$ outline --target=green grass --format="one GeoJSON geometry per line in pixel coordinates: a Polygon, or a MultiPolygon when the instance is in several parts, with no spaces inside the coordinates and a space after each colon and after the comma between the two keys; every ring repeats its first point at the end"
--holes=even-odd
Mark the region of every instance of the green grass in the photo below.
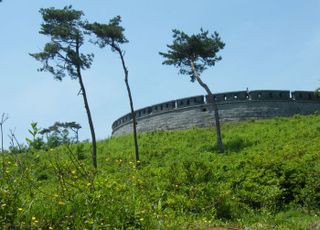
{"type": "Polygon", "coordinates": [[[131,135],[107,139],[98,143],[98,171],[94,171],[91,166],[90,147],[89,143],[54,149],[48,151],[30,152],[17,155],[6,154],[1,156],[0,203],[0,224],[1,228],[44,229],[98,229],[102,228],[113,229],[204,229],[216,226],[224,226],[242,229],[305,229],[308,224],[320,219],[320,115],[314,115],[224,124],[222,130],[226,151],[222,154],[216,151],[214,129],[202,129],[194,128],[189,130],[153,132],[139,135],[141,166],[138,170],[134,163],[134,152],[131,135]]]}

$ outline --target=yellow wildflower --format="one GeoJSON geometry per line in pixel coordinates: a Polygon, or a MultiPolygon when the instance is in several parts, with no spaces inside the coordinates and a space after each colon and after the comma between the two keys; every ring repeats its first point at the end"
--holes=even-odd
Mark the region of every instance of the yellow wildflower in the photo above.
{"type": "Polygon", "coordinates": [[[58,204],[60,205],[64,205],[66,204],[62,201],[59,201],[58,204]]]}

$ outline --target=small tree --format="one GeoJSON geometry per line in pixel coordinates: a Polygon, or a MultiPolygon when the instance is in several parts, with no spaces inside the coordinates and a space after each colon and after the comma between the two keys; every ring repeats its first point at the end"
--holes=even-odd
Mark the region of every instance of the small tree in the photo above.
{"type": "Polygon", "coordinates": [[[120,15],[110,20],[108,24],[102,24],[98,23],[88,24],[86,26],[87,29],[95,34],[97,39],[95,43],[99,45],[101,49],[102,48],[109,46],[113,52],[116,52],[120,57],[122,66],[124,73],[124,79],[126,87],[128,93],[129,101],[131,112],[133,129],[133,133],[135,149],[136,162],[139,162],[139,153],[137,133],[136,122],[136,115],[134,109],[133,101],[131,91],[128,80],[128,69],[125,62],[124,57],[125,51],[121,49],[121,45],[128,42],[126,38],[123,33],[125,29],[120,25],[121,19],[120,15]]]}
{"type": "Polygon", "coordinates": [[[71,6],[62,9],[48,8],[39,10],[43,18],[44,22],[41,26],[41,29],[39,33],[50,37],[51,41],[44,46],[44,50],[39,53],[29,54],[37,60],[43,62],[43,67],[38,70],[41,71],[46,71],[53,74],[54,78],[61,81],[68,74],[72,79],[76,79],[79,81],[80,91],[82,95],[90,129],[92,141],[92,158],[93,166],[97,168],[96,152],[97,152],[95,132],[93,123],[86,92],[82,76],[82,70],[90,68],[93,58],[93,54],[84,54],[79,51],[84,42],[84,33],[83,26],[84,24],[82,20],[83,12],[81,11],[73,10],[71,6]]]}
{"type": "Polygon", "coordinates": [[[220,50],[224,48],[225,44],[221,40],[217,32],[209,36],[207,31],[201,29],[200,33],[190,36],[183,32],[178,30],[173,30],[173,43],[170,45],[166,45],[169,49],[167,53],[159,52],[159,54],[165,58],[164,64],[169,65],[173,65],[179,68],[180,75],[181,74],[190,76],[192,82],[197,81],[204,89],[208,95],[208,102],[212,104],[214,111],[217,136],[217,142],[220,153],[224,151],[224,147],[222,141],[219,116],[218,109],[217,105],[214,99],[214,96],[209,87],[204,83],[200,77],[200,74],[209,66],[214,66],[216,62],[222,60],[221,56],[216,55],[220,50]]]}
{"type": "Polygon", "coordinates": [[[82,128],[80,124],[75,122],[65,122],[64,124],[63,122],[63,126],[65,129],[69,129],[73,131],[75,135],[74,139],[77,144],[79,141],[79,129],[81,129],[82,128]]]}
{"type": "Polygon", "coordinates": [[[8,118],[8,114],[4,113],[3,112],[1,118],[0,123],[1,139],[1,152],[5,151],[4,150],[3,143],[3,127],[4,123],[8,120],[9,116],[8,118]]]}
{"type": "Polygon", "coordinates": [[[39,136],[40,134],[41,129],[38,127],[38,123],[36,122],[32,122],[31,125],[31,129],[28,129],[28,132],[32,135],[32,139],[28,138],[26,138],[26,140],[29,146],[29,149],[34,150],[39,150],[43,148],[44,147],[44,143],[42,137],[39,136]]]}
{"type": "Polygon", "coordinates": [[[65,144],[78,143],[79,139],[78,136],[79,130],[81,127],[81,125],[75,122],[55,122],[53,125],[47,128],[42,129],[40,132],[41,135],[45,135],[47,140],[47,147],[49,148],[56,147],[60,145],[65,144]],[[70,137],[70,133],[69,130],[70,130],[74,133],[74,137],[70,137]]]}

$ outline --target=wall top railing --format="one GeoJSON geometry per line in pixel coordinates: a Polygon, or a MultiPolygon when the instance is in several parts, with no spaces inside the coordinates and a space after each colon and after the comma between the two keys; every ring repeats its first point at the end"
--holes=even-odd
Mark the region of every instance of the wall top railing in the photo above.
{"type": "MultiPolygon", "coordinates": [[[[312,91],[293,91],[291,92],[287,90],[256,90],[252,91],[239,91],[220,93],[214,94],[214,100],[219,103],[223,102],[244,101],[265,101],[270,100],[275,101],[284,101],[282,100],[291,101],[320,101],[320,96],[312,91]]],[[[137,118],[143,117],[149,115],[153,115],[158,113],[167,112],[173,110],[200,105],[207,104],[208,100],[208,96],[198,95],[200,96],[196,96],[173,100],[157,104],[142,108],[135,111],[137,118]]],[[[112,124],[112,128],[114,129],[123,124],[128,122],[132,120],[131,112],[123,116],[118,119],[112,124]]]]}

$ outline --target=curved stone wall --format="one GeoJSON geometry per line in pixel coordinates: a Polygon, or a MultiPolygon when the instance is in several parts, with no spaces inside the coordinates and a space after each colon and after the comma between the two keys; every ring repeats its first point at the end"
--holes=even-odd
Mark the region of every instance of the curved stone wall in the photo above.
{"type": "MultiPolygon", "coordinates": [[[[313,92],[309,91],[292,91],[294,92],[279,90],[258,90],[249,92],[245,91],[230,92],[215,94],[214,98],[218,106],[220,118],[221,122],[246,120],[247,119],[260,119],[281,116],[291,116],[297,114],[311,114],[320,110],[320,97],[313,92]]],[[[137,128],[139,132],[143,132],[157,130],[168,130],[193,128],[193,126],[202,127],[212,126],[214,119],[214,113],[212,110],[212,105],[208,104],[206,96],[195,96],[193,97],[185,98],[166,102],[146,107],[136,111],[137,123],[137,128]]],[[[112,135],[116,136],[131,133],[132,131],[132,121],[131,114],[126,114],[115,121],[112,126],[112,135]]]]}

